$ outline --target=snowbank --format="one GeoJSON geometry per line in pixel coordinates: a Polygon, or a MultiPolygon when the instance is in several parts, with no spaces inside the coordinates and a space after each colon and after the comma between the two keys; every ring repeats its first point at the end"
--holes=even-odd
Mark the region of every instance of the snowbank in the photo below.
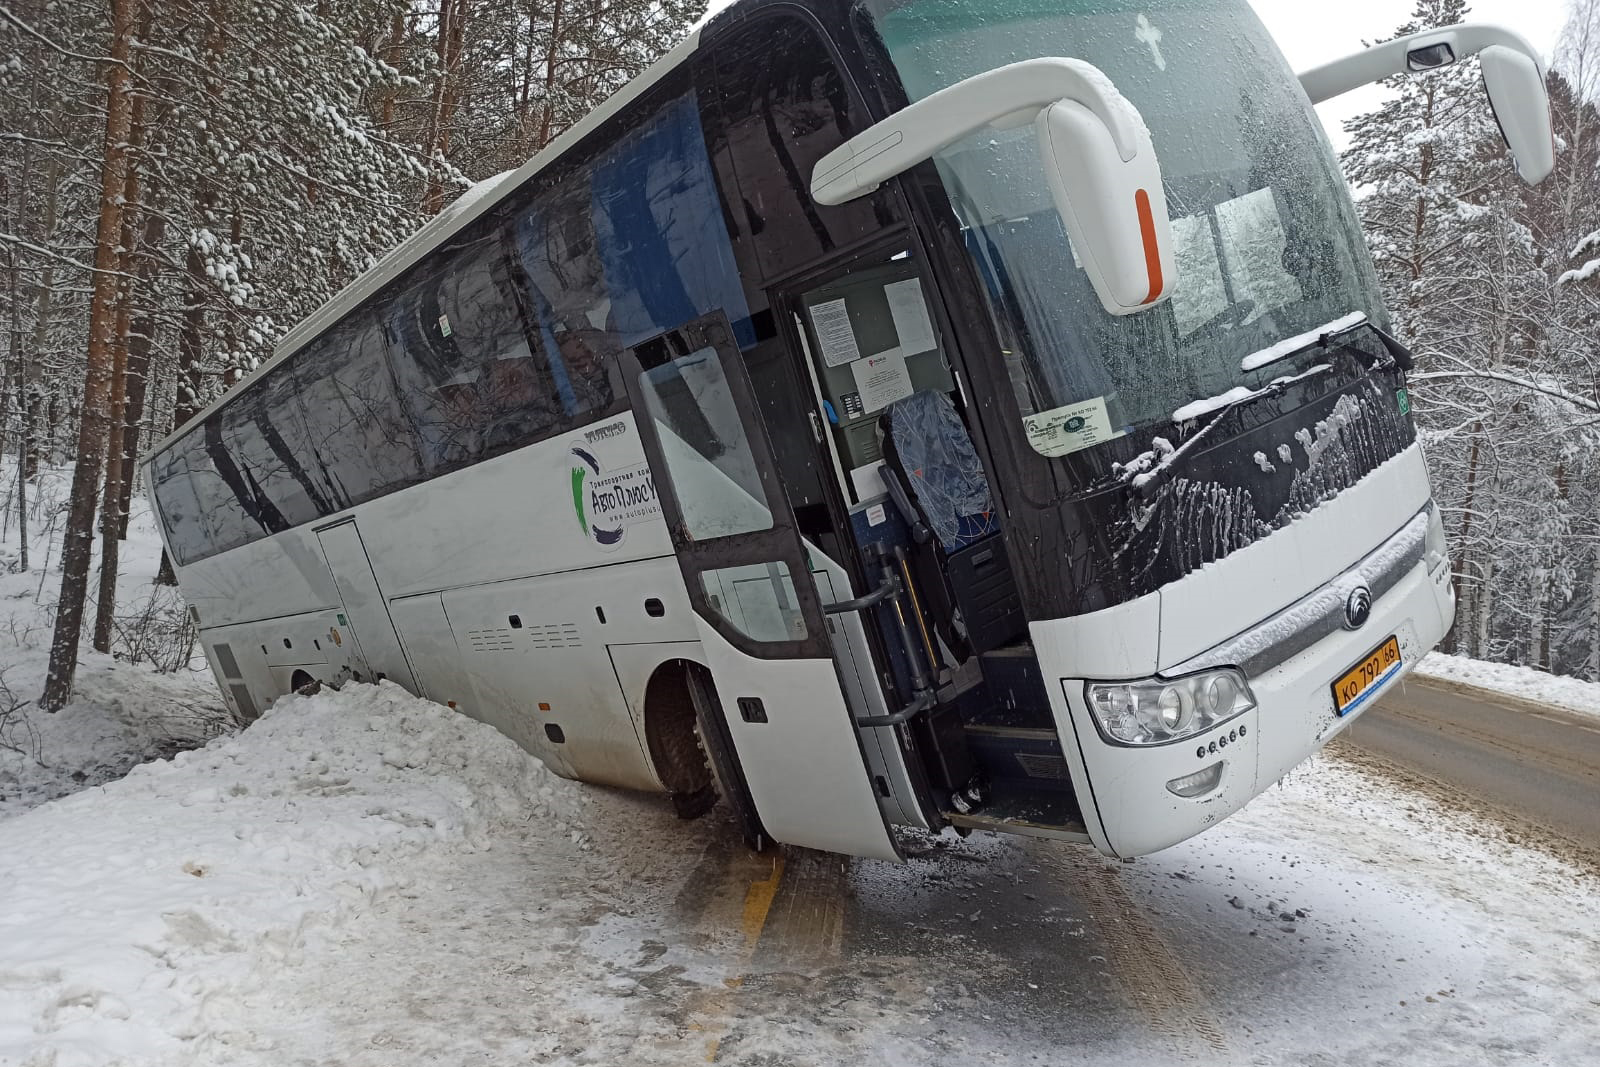
{"type": "Polygon", "coordinates": [[[1435,652],[1428,655],[1416,668],[1416,675],[1470,685],[1529,701],[1552,705],[1575,712],[1600,717],[1600,684],[1565,676],[1552,675],[1525,667],[1483,661],[1435,652]]]}
{"type": "Polygon", "coordinates": [[[554,819],[563,834],[555,843],[581,848],[583,835],[570,821],[582,799],[491,728],[386,684],[282,700],[248,731],[170,760],[140,766],[123,779],[38,808],[0,826],[0,1062],[57,1067],[118,1062],[169,1062],[187,1040],[206,1034],[209,1005],[251,986],[257,969],[298,956],[321,931],[346,921],[407,882],[406,860],[424,850],[485,850],[495,825],[530,818],[554,819]]]}

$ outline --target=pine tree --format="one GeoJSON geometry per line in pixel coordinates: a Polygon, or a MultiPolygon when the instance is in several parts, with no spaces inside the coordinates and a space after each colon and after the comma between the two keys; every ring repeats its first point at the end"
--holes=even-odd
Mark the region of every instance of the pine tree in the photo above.
{"type": "MultiPolygon", "coordinates": [[[[1413,395],[1437,498],[1446,515],[1459,600],[1454,646],[1470,655],[1509,659],[1545,668],[1575,667],[1571,634],[1587,645],[1600,640],[1593,614],[1579,620],[1590,594],[1579,579],[1593,557],[1597,457],[1595,377],[1580,373],[1595,326],[1593,315],[1560,284],[1561,269],[1574,239],[1574,214],[1593,202],[1593,106],[1558,73],[1549,82],[1560,148],[1555,175],[1533,190],[1516,180],[1472,62],[1430,75],[1391,81],[1393,96],[1374,112],[1351,121],[1352,146],[1343,159],[1391,309],[1418,356],[1413,395]]],[[[1420,0],[1402,33],[1464,20],[1469,10],[1461,0],[1420,0]]]]}

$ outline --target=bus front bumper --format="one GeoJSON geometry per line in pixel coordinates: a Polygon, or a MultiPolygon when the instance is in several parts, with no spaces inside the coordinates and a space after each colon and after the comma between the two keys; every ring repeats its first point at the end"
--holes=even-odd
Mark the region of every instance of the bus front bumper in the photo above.
{"type": "MultiPolygon", "coordinates": [[[[1205,830],[1236,811],[1332,739],[1394,687],[1448,631],[1456,610],[1448,565],[1412,549],[1421,529],[1413,522],[1353,568],[1252,629],[1159,674],[1168,679],[1223,665],[1243,669],[1257,706],[1202,733],[1157,746],[1121,746],[1106,741],[1088,709],[1085,678],[1063,678],[1051,696],[1069,764],[1091,838],[1108,856],[1137,856],[1165,848],[1205,830]],[[1398,641],[1401,661],[1340,715],[1335,711],[1334,682],[1392,637],[1398,641]],[[1383,591],[1374,588],[1370,617],[1356,629],[1338,626],[1330,632],[1305,624],[1311,608],[1325,616],[1330,601],[1342,611],[1349,590],[1382,567],[1388,567],[1383,591]]],[[[1431,509],[1417,516],[1424,524],[1439,521],[1431,509]]],[[[1042,654],[1041,669],[1053,676],[1042,654]]]]}

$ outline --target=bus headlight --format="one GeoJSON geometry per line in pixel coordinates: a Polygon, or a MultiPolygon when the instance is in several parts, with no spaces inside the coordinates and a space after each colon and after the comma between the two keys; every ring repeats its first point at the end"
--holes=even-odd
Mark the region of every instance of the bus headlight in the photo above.
{"type": "Polygon", "coordinates": [[[1191,737],[1229,720],[1255,707],[1255,700],[1242,673],[1230,668],[1203,672],[1171,680],[1154,679],[1114,683],[1086,683],[1085,697],[1097,726],[1106,740],[1114,744],[1133,746],[1161,745],[1191,737]]]}

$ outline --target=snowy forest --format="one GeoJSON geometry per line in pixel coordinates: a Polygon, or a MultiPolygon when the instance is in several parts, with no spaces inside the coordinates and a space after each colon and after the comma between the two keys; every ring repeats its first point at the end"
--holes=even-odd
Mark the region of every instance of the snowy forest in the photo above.
{"type": "MultiPolygon", "coordinates": [[[[0,523],[21,526],[35,472],[73,463],[71,498],[57,502],[66,534],[59,559],[29,558],[27,543],[9,565],[61,583],[43,708],[61,707],[69,694],[80,635],[107,652],[114,642],[117,552],[94,552],[124,535],[139,453],[268,356],[277,339],[472,183],[522,163],[673,44],[705,7],[689,0],[0,0],[0,449],[19,475],[0,485],[0,523]]],[[[1473,63],[1421,80],[1396,79],[1383,106],[1348,123],[1350,146],[1342,157],[1400,335],[1417,352],[1412,397],[1451,541],[1461,609],[1447,650],[1600,681],[1600,2],[1574,0],[1548,82],[1557,138],[1556,173],[1535,189],[1515,178],[1473,63]]],[[[1420,0],[1402,33],[1469,17],[1463,0],[1420,0]]]]}

